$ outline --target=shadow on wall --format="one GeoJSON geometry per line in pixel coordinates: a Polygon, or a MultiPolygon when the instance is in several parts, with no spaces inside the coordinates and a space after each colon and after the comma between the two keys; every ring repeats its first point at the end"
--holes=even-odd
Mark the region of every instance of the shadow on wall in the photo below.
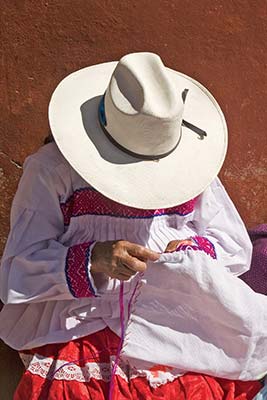
{"type": "MultiPolygon", "coordinates": [[[[9,347],[0,339],[0,358],[1,362],[0,371],[0,400],[13,400],[13,395],[19,382],[24,371],[24,367],[22,362],[18,354],[18,352],[9,347]],[[3,360],[7,360],[7,363],[4,363],[3,360]]],[[[2,302],[0,300],[0,312],[3,306],[2,302]]]]}
{"type": "Polygon", "coordinates": [[[17,351],[13,350],[7,346],[0,340],[0,357],[2,365],[1,364],[0,383],[0,400],[12,400],[14,392],[18,384],[24,370],[24,368],[17,351]],[[8,366],[3,365],[3,360],[8,360],[8,366]]]}

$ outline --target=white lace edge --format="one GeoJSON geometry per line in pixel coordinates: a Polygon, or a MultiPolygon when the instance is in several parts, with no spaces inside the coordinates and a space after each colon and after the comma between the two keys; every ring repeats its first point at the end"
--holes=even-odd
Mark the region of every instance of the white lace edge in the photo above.
{"type": "MultiPolygon", "coordinates": [[[[32,355],[20,353],[20,356],[26,368],[31,374],[40,376],[45,379],[51,379],[83,382],[87,382],[92,378],[106,382],[109,382],[111,378],[111,372],[114,362],[115,357],[111,357],[111,363],[101,363],[91,362],[87,363],[82,367],[74,363],[63,360],[56,360],[36,354],[32,355]]],[[[157,387],[172,381],[183,374],[175,371],[165,371],[157,370],[153,371],[149,370],[138,370],[120,361],[115,374],[119,376],[127,382],[137,377],[145,377],[153,388],[157,387]]]]}

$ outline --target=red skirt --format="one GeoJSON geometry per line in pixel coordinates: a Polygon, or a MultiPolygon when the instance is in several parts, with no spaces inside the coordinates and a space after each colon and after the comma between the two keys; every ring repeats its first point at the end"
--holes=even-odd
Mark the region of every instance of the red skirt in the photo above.
{"type": "MultiPolygon", "coordinates": [[[[262,386],[258,381],[245,382],[228,380],[195,373],[188,373],[164,384],[155,386],[151,385],[145,376],[129,374],[129,366],[124,366],[120,364],[113,378],[113,384],[110,385],[112,365],[119,345],[120,339],[108,327],[98,332],[68,343],[56,344],[51,344],[23,352],[22,356],[29,364],[21,379],[14,396],[14,400],[76,400],[87,399],[102,400],[106,399],[119,400],[160,400],[251,400],[258,393],[262,386]],[[112,394],[109,393],[112,385],[112,394]]],[[[160,372],[164,371],[164,367],[158,366],[151,369],[151,373],[157,376],[160,372]]]]}

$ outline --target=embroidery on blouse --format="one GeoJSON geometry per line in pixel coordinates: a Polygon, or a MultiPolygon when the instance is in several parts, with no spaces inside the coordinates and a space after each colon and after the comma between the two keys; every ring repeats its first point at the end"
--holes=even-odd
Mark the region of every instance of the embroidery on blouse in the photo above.
{"type": "Polygon", "coordinates": [[[93,188],[83,188],[77,190],[70,196],[66,202],[60,204],[64,219],[64,224],[69,225],[71,218],[86,215],[94,215],[109,216],[123,218],[152,218],[156,216],[177,214],[183,216],[193,212],[197,197],[187,202],[180,205],[164,209],[146,210],[126,206],[109,199],[97,191],[93,188]]]}
{"type": "Polygon", "coordinates": [[[65,270],[68,285],[69,289],[73,296],[77,298],[84,297],[91,297],[96,295],[92,284],[89,277],[88,269],[88,265],[90,253],[90,246],[94,241],[76,245],[69,247],[66,259],[65,270]]]}
{"type": "Polygon", "coordinates": [[[193,243],[194,244],[188,243],[188,239],[180,243],[177,247],[175,251],[185,250],[189,249],[197,251],[203,251],[214,259],[217,259],[217,256],[214,244],[205,237],[199,236],[195,236],[190,238],[193,243]]]}

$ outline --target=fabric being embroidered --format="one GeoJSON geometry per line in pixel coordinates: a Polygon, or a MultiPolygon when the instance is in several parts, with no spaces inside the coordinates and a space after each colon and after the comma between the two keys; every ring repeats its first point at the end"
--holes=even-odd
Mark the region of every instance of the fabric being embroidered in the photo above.
{"type": "Polygon", "coordinates": [[[90,253],[90,246],[95,242],[93,241],[89,242],[71,246],[68,250],[66,260],[65,271],[68,285],[69,289],[73,296],[78,298],[83,297],[91,297],[96,295],[94,288],[90,280],[88,273],[88,264],[90,253]]]}
{"type": "Polygon", "coordinates": [[[65,202],[60,204],[63,215],[65,225],[69,225],[71,218],[86,215],[90,215],[109,216],[123,218],[152,218],[156,216],[177,214],[183,216],[193,212],[197,198],[195,198],[183,204],[169,208],[164,209],[146,210],[126,206],[109,199],[94,189],[92,188],[82,188],[75,191],[65,202]]]}
{"type": "Polygon", "coordinates": [[[183,251],[188,249],[198,251],[203,251],[214,259],[217,259],[217,255],[216,252],[215,247],[212,242],[207,239],[206,237],[199,236],[195,236],[193,237],[192,237],[188,240],[183,241],[179,243],[175,251],[183,251]]]}

